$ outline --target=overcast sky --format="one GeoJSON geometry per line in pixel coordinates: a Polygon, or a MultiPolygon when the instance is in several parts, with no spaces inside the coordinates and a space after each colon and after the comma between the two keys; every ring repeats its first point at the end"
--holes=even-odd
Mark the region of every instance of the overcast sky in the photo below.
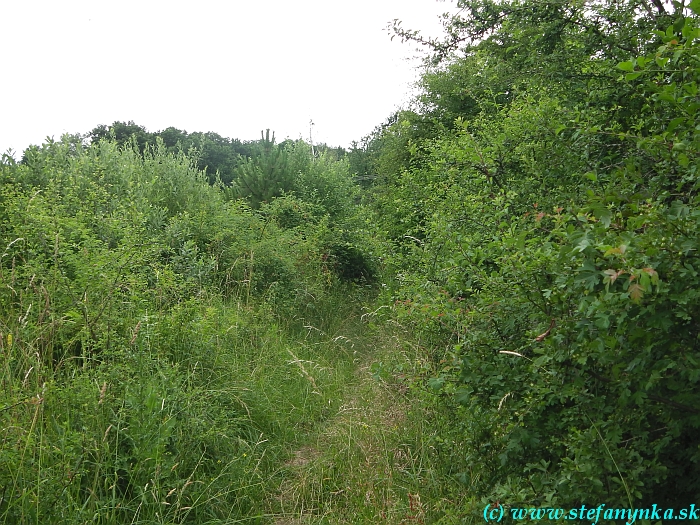
{"type": "Polygon", "coordinates": [[[0,47],[3,51],[3,70],[0,80],[0,153],[10,148],[18,152],[51,136],[57,139],[64,133],[85,133],[100,124],[132,120],[153,132],[171,126],[188,131],[210,131],[241,140],[258,139],[262,129],[271,128],[279,139],[309,138],[309,121],[313,119],[313,141],[343,146],[366,135],[407,99],[411,82],[417,78],[416,46],[391,39],[385,28],[394,17],[402,20],[404,26],[432,35],[440,34],[439,14],[454,8],[450,2],[431,0],[227,0],[201,0],[196,3],[148,0],[3,0],[0,4],[0,47]]]}

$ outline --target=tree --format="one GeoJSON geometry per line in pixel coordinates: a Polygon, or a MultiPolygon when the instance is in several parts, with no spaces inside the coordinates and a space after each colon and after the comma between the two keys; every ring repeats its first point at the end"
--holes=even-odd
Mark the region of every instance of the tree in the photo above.
{"type": "Polygon", "coordinates": [[[264,135],[261,131],[261,139],[258,145],[258,154],[248,159],[240,158],[240,163],[234,171],[235,175],[234,186],[239,196],[249,199],[252,207],[257,208],[264,202],[268,202],[273,198],[291,190],[293,186],[295,174],[290,171],[287,151],[275,144],[274,132],[271,138],[269,128],[264,135]]]}
{"type": "Polygon", "coordinates": [[[129,142],[134,136],[140,152],[143,152],[147,144],[154,145],[155,141],[153,134],[148,132],[145,127],[138,125],[133,121],[123,122],[119,121],[115,121],[111,126],[99,125],[89,132],[88,136],[93,144],[102,139],[108,139],[112,137],[120,144],[123,145],[129,142]]]}
{"type": "Polygon", "coordinates": [[[432,53],[432,62],[439,62],[454,56],[466,56],[479,47],[501,50],[506,55],[519,55],[526,60],[573,51],[568,45],[574,41],[581,45],[581,51],[589,56],[617,60],[626,55],[644,53],[653,47],[654,39],[647,39],[652,30],[666,27],[685,11],[684,4],[665,0],[626,0],[612,3],[599,0],[542,0],[535,2],[524,0],[457,0],[458,13],[454,15],[443,14],[444,38],[425,38],[417,31],[403,28],[400,20],[396,19],[390,26],[390,30],[403,41],[415,42],[424,46],[432,53]]]}

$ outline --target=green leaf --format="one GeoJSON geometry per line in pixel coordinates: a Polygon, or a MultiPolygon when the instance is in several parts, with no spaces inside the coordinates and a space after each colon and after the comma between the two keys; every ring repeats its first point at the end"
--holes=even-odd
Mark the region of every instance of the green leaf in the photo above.
{"type": "Polygon", "coordinates": [[[672,119],[668,126],[666,131],[671,134],[681,123],[685,122],[686,118],[684,117],[679,117],[672,119]]]}
{"type": "Polygon", "coordinates": [[[689,114],[694,115],[700,107],[700,103],[691,103],[685,107],[685,109],[689,114]]]}
{"type": "Polygon", "coordinates": [[[630,61],[625,61],[627,62],[622,62],[617,65],[618,68],[624,71],[634,71],[634,63],[630,61]]]}
{"type": "Polygon", "coordinates": [[[680,17],[674,22],[673,26],[674,32],[682,32],[685,26],[686,19],[682,17],[680,17]]]}
{"type": "Polygon", "coordinates": [[[620,246],[616,247],[612,247],[606,250],[604,254],[605,257],[612,255],[622,255],[626,252],[627,246],[628,245],[622,244],[620,246]]]}
{"type": "Polygon", "coordinates": [[[592,205],[592,211],[596,217],[607,229],[610,225],[612,220],[612,212],[606,207],[602,205],[592,205]]]}
{"type": "Polygon", "coordinates": [[[434,392],[438,392],[443,388],[445,381],[445,377],[436,377],[438,378],[433,377],[435,378],[430,378],[428,381],[428,385],[434,392]]]}
{"type": "Polygon", "coordinates": [[[669,59],[668,57],[656,57],[655,61],[658,67],[663,67],[668,63],[669,59]]]}
{"type": "Polygon", "coordinates": [[[675,142],[673,145],[672,149],[676,151],[682,151],[686,150],[688,145],[683,141],[679,142],[675,142]]]}
{"type": "Polygon", "coordinates": [[[469,387],[461,387],[455,391],[455,400],[460,404],[465,406],[469,404],[471,399],[471,395],[473,391],[473,389],[469,387]]]}
{"type": "Polygon", "coordinates": [[[637,79],[643,73],[639,72],[634,72],[636,73],[629,73],[625,75],[625,79],[629,81],[637,79]]]}

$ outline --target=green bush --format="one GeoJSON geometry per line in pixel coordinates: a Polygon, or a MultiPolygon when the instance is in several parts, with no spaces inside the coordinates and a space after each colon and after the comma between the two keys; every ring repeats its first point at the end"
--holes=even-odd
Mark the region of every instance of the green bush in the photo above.
{"type": "MultiPolygon", "coordinates": [[[[700,356],[697,346],[698,285],[696,251],[698,227],[697,174],[698,130],[695,125],[698,75],[696,19],[688,17],[658,34],[658,50],[619,64],[600,60],[594,67],[609,80],[603,91],[620,106],[619,93],[627,93],[627,105],[612,112],[595,104],[577,105],[580,93],[541,89],[517,93],[487,118],[475,117],[456,122],[454,129],[426,145],[419,163],[388,183],[392,189],[377,203],[388,208],[386,231],[405,231],[404,236],[392,235],[394,249],[389,264],[395,276],[391,298],[400,319],[412,326],[427,355],[429,371],[419,371],[433,422],[434,461],[484,505],[497,500],[516,506],[575,506],[593,499],[610,505],[646,507],[663,500],[665,507],[686,507],[700,491],[695,474],[699,463],[700,356]]],[[[444,518],[474,516],[475,500],[464,498],[464,507],[444,518]]]]}

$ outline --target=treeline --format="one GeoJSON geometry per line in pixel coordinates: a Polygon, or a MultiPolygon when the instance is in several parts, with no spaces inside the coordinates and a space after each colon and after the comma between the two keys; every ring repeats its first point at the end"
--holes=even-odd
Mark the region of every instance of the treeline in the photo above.
{"type": "MultiPolygon", "coordinates": [[[[224,137],[214,132],[189,132],[173,127],[169,127],[163,130],[152,132],[133,121],[116,121],[109,125],[98,125],[87,133],[74,135],[72,140],[94,145],[101,140],[112,140],[121,146],[131,146],[143,154],[148,147],[155,148],[160,139],[168,152],[175,154],[183,152],[193,159],[195,167],[206,174],[207,178],[212,185],[218,180],[225,185],[231,185],[237,177],[236,168],[247,159],[257,157],[264,152],[270,139],[269,131],[258,140],[242,140],[235,138],[224,137]]],[[[343,158],[347,153],[345,149],[340,147],[333,147],[323,144],[306,144],[314,156],[324,154],[336,160],[343,158]]],[[[277,145],[283,149],[305,141],[286,139],[277,145]]],[[[24,153],[24,157],[39,146],[30,146],[24,153]]]]}
{"type": "Polygon", "coordinates": [[[432,494],[434,519],[453,524],[468,517],[478,521],[486,504],[576,507],[593,502],[630,507],[688,507],[700,493],[700,268],[699,129],[698,2],[596,2],[459,0],[460,14],[445,20],[445,38],[430,40],[395,23],[394,35],[425,46],[431,54],[413,109],[398,112],[360,143],[365,174],[375,179],[369,195],[386,240],[387,304],[417,339],[424,356],[411,375],[404,369],[395,372],[420,389],[434,430],[426,439],[433,451],[423,495],[432,494]]]}
{"type": "Polygon", "coordinates": [[[218,174],[221,181],[225,184],[230,184],[234,177],[234,171],[241,158],[249,158],[257,152],[257,146],[256,141],[242,141],[238,139],[225,137],[213,132],[189,132],[173,127],[169,127],[163,130],[155,132],[148,132],[144,126],[139,125],[132,121],[124,122],[116,121],[110,125],[101,125],[94,128],[84,136],[91,144],[103,139],[112,139],[122,146],[133,144],[142,154],[148,146],[155,147],[157,142],[157,137],[161,139],[167,151],[175,154],[179,151],[195,153],[196,165],[197,169],[206,172],[209,183],[214,183],[218,174]]]}

